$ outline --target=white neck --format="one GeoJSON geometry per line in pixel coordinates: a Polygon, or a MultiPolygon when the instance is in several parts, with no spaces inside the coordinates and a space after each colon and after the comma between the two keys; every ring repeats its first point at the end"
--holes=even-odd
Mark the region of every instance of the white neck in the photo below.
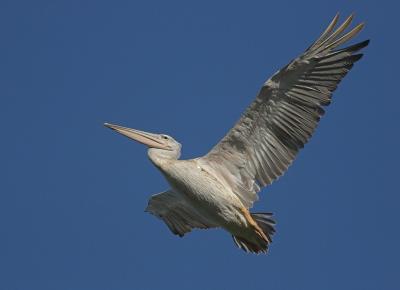
{"type": "Polygon", "coordinates": [[[170,150],[166,150],[155,148],[149,148],[148,150],[148,154],[149,158],[157,167],[161,167],[166,161],[173,160],[177,160],[180,156],[180,150],[178,149],[172,151],[170,150]]]}

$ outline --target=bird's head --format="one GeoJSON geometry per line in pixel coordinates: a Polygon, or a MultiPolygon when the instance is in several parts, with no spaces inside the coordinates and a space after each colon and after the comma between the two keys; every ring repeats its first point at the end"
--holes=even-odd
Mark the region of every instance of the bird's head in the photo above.
{"type": "Polygon", "coordinates": [[[181,144],[171,137],[165,134],[158,134],[150,133],[134,129],[108,123],[104,123],[105,126],[127,137],[145,145],[148,146],[150,153],[150,150],[157,152],[167,158],[172,158],[177,159],[180,155],[181,144]]]}

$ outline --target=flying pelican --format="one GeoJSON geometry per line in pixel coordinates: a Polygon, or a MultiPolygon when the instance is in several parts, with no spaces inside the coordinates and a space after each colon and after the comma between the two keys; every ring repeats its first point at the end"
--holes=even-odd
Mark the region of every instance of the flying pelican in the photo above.
{"type": "Polygon", "coordinates": [[[271,242],[275,224],[271,213],[250,213],[249,210],[258,198],[258,192],[283,174],[295,158],[298,152],[311,137],[324,111],[323,107],[330,105],[332,93],[345,75],[362,56],[358,51],[368,45],[368,40],[340,49],[336,48],[357,35],[365,25],[361,23],[348,32],[344,32],[353,20],[352,14],[335,30],[339,16],[337,14],[319,38],[301,55],[277,72],[264,83],[256,98],[225,137],[205,156],[188,160],[179,160],[182,145],[168,135],[150,133],[107,123],[104,125],[127,137],[148,146],[148,156],[151,161],[163,174],[171,188],[161,193],[151,196],[146,211],[162,219],[173,233],[181,237],[195,228],[223,228],[231,234],[236,245],[247,252],[258,253],[266,253],[271,242]]]}

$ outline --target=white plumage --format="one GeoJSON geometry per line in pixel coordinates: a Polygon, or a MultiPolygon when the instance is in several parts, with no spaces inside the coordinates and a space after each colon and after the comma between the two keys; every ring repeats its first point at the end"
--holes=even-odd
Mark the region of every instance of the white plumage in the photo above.
{"type": "Polygon", "coordinates": [[[345,31],[354,17],[349,17],[334,31],[338,18],[337,14],[324,32],[302,55],[296,58],[265,82],[256,98],[232,129],[206,156],[190,160],[179,160],[181,145],[171,137],[163,134],[153,134],[115,125],[104,124],[108,127],[126,136],[149,146],[149,157],[169,182],[171,189],[151,197],[147,211],[161,218],[174,234],[181,236],[195,228],[221,227],[231,233],[237,246],[248,252],[258,253],[267,251],[274,229],[274,222],[270,213],[250,213],[249,209],[258,198],[257,193],[284,173],[295,158],[298,152],[311,137],[324,111],[324,107],[330,104],[332,93],[342,79],[362,55],[356,53],[369,44],[369,40],[341,49],[336,48],[357,35],[364,25],[360,24],[346,33],[345,31]]]}

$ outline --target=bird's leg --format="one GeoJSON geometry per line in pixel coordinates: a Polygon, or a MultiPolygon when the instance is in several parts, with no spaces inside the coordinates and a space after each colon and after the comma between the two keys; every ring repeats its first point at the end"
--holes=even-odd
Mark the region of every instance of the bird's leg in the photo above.
{"type": "Polygon", "coordinates": [[[268,241],[268,239],[267,237],[262,230],[251,216],[251,215],[248,209],[244,207],[243,206],[240,210],[245,218],[247,222],[255,231],[257,235],[261,238],[266,241],[268,241]]]}

